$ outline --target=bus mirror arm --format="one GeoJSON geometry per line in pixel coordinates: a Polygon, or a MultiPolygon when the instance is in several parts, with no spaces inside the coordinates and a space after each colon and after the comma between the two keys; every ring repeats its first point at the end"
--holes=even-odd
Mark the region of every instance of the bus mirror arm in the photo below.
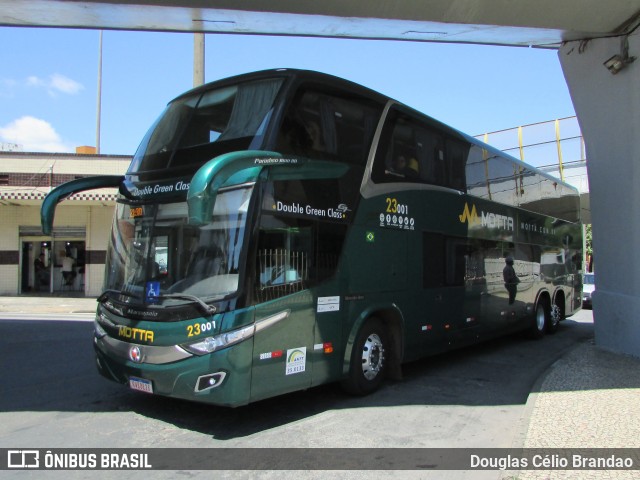
{"type": "Polygon", "coordinates": [[[188,220],[190,225],[204,225],[211,220],[218,191],[232,176],[244,170],[258,169],[254,172],[256,176],[265,165],[278,164],[282,161],[282,157],[279,153],[266,151],[254,151],[248,150],[228,153],[216,157],[205,164],[193,175],[187,195],[188,213],[188,220]]]}
{"type": "MultiPolygon", "coordinates": [[[[263,167],[271,167],[271,179],[285,180],[298,178],[302,175],[307,179],[339,178],[349,170],[349,166],[343,163],[303,158],[284,158],[280,153],[265,151],[239,151],[218,156],[201,167],[192,178],[187,196],[189,225],[204,225],[211,220],[218,191],[229,180],[237,174],[244,172],[246,178],[256,178],[259,174],[263,167]]],[[[236,177],[234,181],[240,179],[236,177]]]]}
{"type": "Polygon", "coordinates": [[[125,176],[117,175],[106,175],[102,176],[89,177],[73,180],[60,185],[47,194],[42,203],[41,210],[41,222],[42,230],[45,235],[50,235],[52,230],[56,207],[59,202],[74,194],[79,192],[101,188],[106,188],[119,187],[125,176]]]}

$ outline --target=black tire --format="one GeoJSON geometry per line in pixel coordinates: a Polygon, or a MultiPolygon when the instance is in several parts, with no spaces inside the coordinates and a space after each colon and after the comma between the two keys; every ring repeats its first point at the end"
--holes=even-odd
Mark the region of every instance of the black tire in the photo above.
{"type": "Polygon", "coordinates": [[[342,387],[348,392],[355,395],[365,395],[377,390],[383,381],[387,371],[390,345],[387,331],[383,323],[375,318],[368,319],[358,333],[352,351],[348,378],[342,381],[342,387]]]}
{"type": "Polygon", "coordinates": [[[532,324],[528,332],[528,336],[533,339],[539,339],[544,336],[546,331],[549,324],[549,311],[548,302],[544,299],[540,299],[537,303],[532,324]]]}

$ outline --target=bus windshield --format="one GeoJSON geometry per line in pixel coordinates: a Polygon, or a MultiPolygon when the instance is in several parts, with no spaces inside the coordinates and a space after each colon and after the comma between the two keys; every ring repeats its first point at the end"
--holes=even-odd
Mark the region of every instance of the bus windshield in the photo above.
{"type": "Polygon", "coordinates": [[[188,296],[207,302],[218,300],[229,296],[238,291],[248,206],[253,187],[245,187],[219,191],[211,222],[201,226],[192,226],[187,223],[187,202],[160,204],[131,204],[121,203],[117,205],[107,256],[104,288],[106,292],[120,292],[122,300],[135,305],[151,304],[174,305],[193,303],[188,296]]]}
{"type": "Polygon", "coordinates": [[[143,139],[131,163],[129,173],[160,171],[169,168],[183,168],[195,165],[199,166],[218,155],[231,151],[257,149],[261,146],[276,96],[283,82],[282,78],[276,78],[243,83],[184,96],[171,102],[143,139]]]}

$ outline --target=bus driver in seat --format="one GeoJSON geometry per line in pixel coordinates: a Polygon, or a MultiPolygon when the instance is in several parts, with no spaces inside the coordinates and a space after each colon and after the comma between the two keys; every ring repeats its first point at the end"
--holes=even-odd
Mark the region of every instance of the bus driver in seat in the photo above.
{"type": "Polygon", "coordinates": [[[419,178],[419,165],[416,159],[412,157],[407,161],[406,157],[400,154],[395,160],[393,164],[392,173],[395,173],[407,178],[419,178]]]}

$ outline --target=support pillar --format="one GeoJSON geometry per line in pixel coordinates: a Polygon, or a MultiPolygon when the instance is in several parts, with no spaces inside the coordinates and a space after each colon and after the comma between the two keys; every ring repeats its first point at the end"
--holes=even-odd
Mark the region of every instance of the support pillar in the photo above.
{"type": "Polygon", "coordinates": [[[205,33],[194,33],[194,53],[193,76],[193,86],[196,87],[204,84],[205,78],[205,33]]]}
{"type": "MultiPolygon", "coordinates": [[[[605,61],[623,52],[625,43],[619,38],[605,38],[582,42],[569,42],[561,47],[558,54],[585,140],[591,203],[596,290],[593,299],[596,345],[607,349],[640,357],[640,92],[640,59],[631,63],[614,75],[603,65],[605,61]]],[[[628,56],[640,56],[640,36],[637,32],[628,37],[628,56]]]]}

